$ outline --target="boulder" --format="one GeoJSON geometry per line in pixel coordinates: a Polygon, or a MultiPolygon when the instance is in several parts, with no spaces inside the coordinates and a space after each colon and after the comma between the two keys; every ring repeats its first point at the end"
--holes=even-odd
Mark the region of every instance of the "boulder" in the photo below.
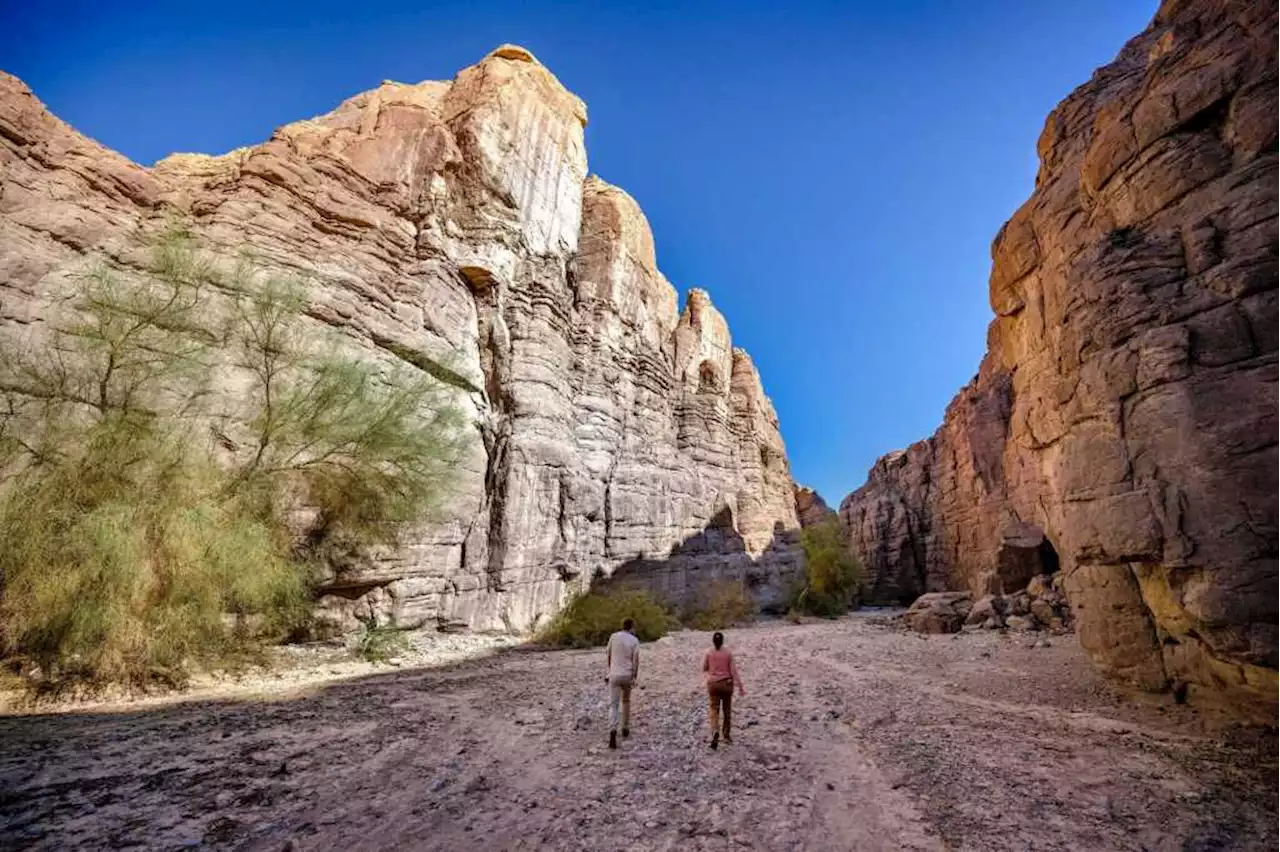
{"type": "Polygon", "coordinates": [[[992,621],[996,627],[1000,625],[1007,607],[1003,597],[996,595],[987,595],[975,602],[966,619],[966,624],[985,624],[992,621]]]}
{"type": "Polygon", "coordinates": [[[1034,618],[1040,625],[1048,627],[1055,619],[1061,620],[1059,612],[1050,602],[1042,598],[1036,598],[1031,600],[1029,607],[1030,616],[1034,618]]]}
{"type": "Polygon", "coordinates": [[[972,597],[968,593],[958,592],[928,593],[919,597],[902,617],[906,626],[920,633],[933,634],[954,633],[960,631],[973,605],[972,597]]]}
{"type": "Polygon", "coordinates": [[[1005,618],[1005,627],[1010,630],[1022,632],[1032,631],[1037,629],[1037,625],[1034,619],[1026,616],[1011,615],[1005,618]]]}
{"type": "Polygon", "coordinates": [[[1050,574],[1038,574],[1031,578],[1027,585],[1025,590],[1029,597],[1034,598],[1041,597],[1054,590],[1051,584],[1050,574]]]}

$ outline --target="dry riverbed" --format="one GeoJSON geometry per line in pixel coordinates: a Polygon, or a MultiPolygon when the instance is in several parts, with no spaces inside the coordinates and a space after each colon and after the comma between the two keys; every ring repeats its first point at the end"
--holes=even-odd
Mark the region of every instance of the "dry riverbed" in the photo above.
{"type": "Polygon", "coordinates": [[[1231,726],[1191,707],[1132,700],[1113,690],[1090,669],[1073,638],[990,633],[922,637],[896,629],[874,614],[798,626],[778,623],[729,632],[749,693],[735,704],[735,744],[710,752],[697,667],[708,635],[688,632],[645,646],[631,737],[617,753],[605,748],[606,695],[601,652],[494,650],[492,640],[459,637],[454,648],[406,653],[399,669],[309,658],[293,671],[236,684],[205,684],[187,698],[0,717],[0,849],[551,850],[1191,850],[1276,849],[1277,839],[1277,747],[1275,731],[1231,726]]]}

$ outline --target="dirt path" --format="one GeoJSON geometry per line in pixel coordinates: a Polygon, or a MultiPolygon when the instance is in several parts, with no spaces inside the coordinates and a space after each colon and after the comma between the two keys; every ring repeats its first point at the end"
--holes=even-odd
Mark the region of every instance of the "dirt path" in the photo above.
{"type": "Polygon", "coordinates": [[[1211,850],[1276,848],[1276,733],[1215,727],[1190,708],[1135,704],[1112,691],[1091,672],[1071,636],[1035,648],[1031,637],[987,633],[927,638],[892,630],[865,617],[820,624],[767,626],[730,633],[750,695],[735,703],[736,743],[710,752],[697,666],[707,635],[687,632],[644,648],[631,737],[617,753],[604,748],[605,692],[600,652],[510,653],[446,668],[409,669],[251,701],[244,697],[108,712],[0,718],[0,849],[144,848],[527,850],[951,850],[1211,850]]]}

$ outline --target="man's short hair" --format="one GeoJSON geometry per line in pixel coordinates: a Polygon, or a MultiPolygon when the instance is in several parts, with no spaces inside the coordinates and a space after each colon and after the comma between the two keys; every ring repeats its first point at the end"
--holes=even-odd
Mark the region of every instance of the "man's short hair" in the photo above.
{"type": "Polygon", "coordinates": [[[634,625],[634,621],[630,618],[625,618],[622,625],[623,629],[629,631],[633,629],[634,625]]]}

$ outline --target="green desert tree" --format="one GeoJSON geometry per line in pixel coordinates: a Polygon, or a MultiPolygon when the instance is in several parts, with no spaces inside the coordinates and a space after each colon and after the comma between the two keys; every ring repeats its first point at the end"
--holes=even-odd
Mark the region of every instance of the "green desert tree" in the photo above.
{"type": "Polygon", "coordinates": [[[806,561],[806,574],[793,595],[792,608],[800,612],[826,617],[841,615],[854,605],[862,579],[861,569],[855,557],[848,550],[843,540],[838,518],[830,518],[805,528],[802,532],[801,539],[806,561]]]}
{"type": "Polygon", "coordinates": [[[426,370],[353,358],[336,338],[323,343],[303,332],[298,321],[305,305],[300,286],[292,280],[272,276],[255,282],[251,270],[241,266],[231,325],[240,369],[253,377],[250,394],[251,414],[245,421],[249,450],[234,471],[233,490],[254,497],[263,512],[290,504],[285,495],[315,511],[305,544],[315,556],[335,547],[351,548],[394,543],[406,526],[435,512],[469,436],[461,413],[450,401],[455,388],[426,370]]]}
{"type": "Polygon", "coordinates": [[[142,281],[103,266],[84,276],[68,318],[14,347],[0,374],[0,638],[5,652],[40,688],[182,680],[194,666],[224,665],[303,626],[309,607],[309,576],[317,564],[368,545],[393,541],[405,526],[428,516],[444,490],[467,433],[445,385],[420,370],[357,357],[308,333],[300,285],[243,261],[225,273],[180,233],[161,239],[142,281]]]}

